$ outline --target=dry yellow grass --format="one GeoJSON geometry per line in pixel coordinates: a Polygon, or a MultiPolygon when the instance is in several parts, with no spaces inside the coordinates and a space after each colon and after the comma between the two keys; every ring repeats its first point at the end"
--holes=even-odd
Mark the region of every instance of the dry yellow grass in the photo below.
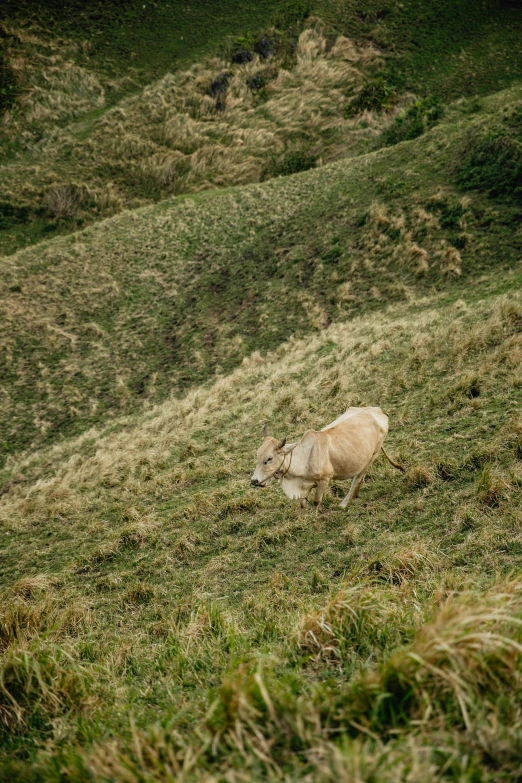
{"type": "Polygon", "coordinates": [[[90,45],[86,41],[83,45],[69,40],[52,38],[41,30],[19,29],[6,23],[3,34],[5,51],[15,75],[21,93],[14,111],[4,113],[1,120],[3,133],[26,145],[34,144],[35,126],[41,132],[44,127],[52,137],[57,125],[104,107],[106,103],[104,78],[96,73],[88,59],[90,45]],[[87,62],[84,66],[78,64],[79,58],[87,62]]]}
{"type": "MultiPolygon", "coordinates": [[[[334,324],[319,334],[284,344],[274,353],[263,357],[258,354],[229,376],[223,376],[209,386],[196,389],[180,399],[172,399],[147,411],[138,419],[123,420],[112,435],[94,430],[46,450],[7,460],[10,474],[25,476],[25,481],[11,484],[0,501],[1,519],[15,528],[49,516],[80,512],[109,495],[125,500],[126,518],[132,521],[127,533],[138,540],[154,531],[154,522],[141,515],[139,498],[182,490],[189,474],[202,481],[217,471],[238,487],[244,480],[237,475],[247,469],[249,456],[258,438],[262,419],[278,421],[284,431],[323,425],[323,419],[351,404],[380,402],[386,410],[396,393],[396,378],[409,376],[414,385],[435,359],[437,368],[461,377],[467,362],[488,345],[493,346],[486,362],[485,353],[481,368],[483,378],[505,377],[508,388],[518,372],[505,361],[515,345],[509,329],[515,314],[522,312],[519,296],[500,297],[493,305],[475,305],[471,324],[469,311],[459,302],[447,309],[430,307],[429,300],[420,305],[389,307],[386,315],[378,314],[343,324],[334,324]],[[362,358],[368,354],[385,359],[395,344],[404,351],[401,365],[396,361],[392,373],[378,374],[362,358]],[[209,432],[227,431],[227,440],[220,435],[212,454],[190,440],[204,426],[210,426],[209,432]],[[356,392],[372,376],[371,399],[356,392]],[[231,446],[236,435],[247,450],[244,456],[231,446]],[[333,353],[317,359],[324,347],[332,347],[333,353]],[[174,448],[181,456],[181,463],[171,462],[174,448]],[[319,406],[311,401],[326,393],[325,401],[319,406]],[[335,386],[335,402],[329,400],[328,389],[335,386]],[[37,475],[39,481],[28,490],[27,482],[37,475]],[[189,459],[195,448],[198,460],[189,459]]],[[[408,482],[414,487],[429,486],[435,479],[433,468],[421,466],[410,471],[408,482]]],[[[498,482],[481,477],[477,492],[493,492],[498,482]]],[[[408,402],[397,412],[395,425],[413,416],[408,402]]],[[[198,496],[194,511],[202,504],[211,509],[216,499],[204,493],[198,496]]],[[[179,544],[181,550],[193,547],[190,538],[179,544]]],[[[476,425],[480,431],[480,407],[475,414],[476,425]]],[[[510,432],[519,425],[515,419],[510,432]]],[[[226,515],[235,513],[231,505],[226,515]]],[[[461,403],[458,410],[468,413],[461,403]]]]}

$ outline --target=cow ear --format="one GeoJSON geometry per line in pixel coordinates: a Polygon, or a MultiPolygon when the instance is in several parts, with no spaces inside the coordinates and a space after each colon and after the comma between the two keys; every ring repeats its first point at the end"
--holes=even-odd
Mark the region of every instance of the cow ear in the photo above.
{"type": "Polygon", "coordinates": [[[277,447],[278,451],[279,450],[283,449],[286,443],[287,439],[285,436],[279,443],[277,447]]]}
{"type": "Polygon", "coordinates": [[[269,431],[268,432],[268,427],[265,423],[263,430],[263,435],[265,438],[268,437],[269,431]]]}

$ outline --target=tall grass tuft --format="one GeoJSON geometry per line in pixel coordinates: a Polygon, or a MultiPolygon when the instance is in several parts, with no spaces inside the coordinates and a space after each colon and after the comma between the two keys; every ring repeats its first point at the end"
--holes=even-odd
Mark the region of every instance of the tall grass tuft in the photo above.
{"type": "Polygon", "coordinates": [[[518,710],[522,684],[520,665],[522,653],[522,584],[515,581],[493,589],[481,596],[470,594],[449,598],[432,619],[422,627],[412,645],[396,652],[374,673],[368,675],[354,686],[357,699],[347,708],[359,722],[362,716],[373,730],[389,729],[413,720],[441,719],[448,726],[460,723],[469,729],[485,709],[499,710],[498,700],[504,700],[508,691],[512,696],[507,711],[518,710]]]}
{"type": "Polygon", "coordinates": [[[40,727],[45,729],[53,718],[81,709],[87,693],[87,683],[86,672],[65,649],[56,646],[39,644],[25,647],[12,646],[4,653],[0,666],[0,718],[1,732],[5,734],[16,734],[27,730],[32,721],[38,721],[40,727]]]}
{"type": "Polygon", "coordinates": [[[335,594],[321,611],[311,614],[304,619],[298,638],[298,647],[302,654],[309,657],[314,662],[324,661],[340,665],[354,659],[364,659],[375,646],[382,649],[393,643],[397,643],[405,629],[401,627],[405,621],[405,611],[399,596],[389,590],[384,590],[363,581],[360,585],[345,588],[335,594]]]}

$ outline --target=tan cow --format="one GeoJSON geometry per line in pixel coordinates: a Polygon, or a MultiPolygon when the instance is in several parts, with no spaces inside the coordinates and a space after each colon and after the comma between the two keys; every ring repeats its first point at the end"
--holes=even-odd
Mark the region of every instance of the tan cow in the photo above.
{"type": "Polygon", "coordinates": [[[257,464],[251,479],[251,486],[264,487],[271,478],[278,479],[285,494],[292,499],[300,499],[302,508],[304,508],[311,490],[315,489],[313,504],[318,507],[330,480],[340,480],[353,479],[349,492],[339,505],[344,508],[357,496],[365,475],[381,450],[392,465],[404,472],[404,468],[391,460],[384,449],[383,443],[388,431],[388,418],[379,407],[350,408],[338,418],[320,431],[308,430],[298,443],[286,444],[286,437],[279,442],[268,435],[268,428],[264,428],[264,441],[257,453],[257,464]]]}

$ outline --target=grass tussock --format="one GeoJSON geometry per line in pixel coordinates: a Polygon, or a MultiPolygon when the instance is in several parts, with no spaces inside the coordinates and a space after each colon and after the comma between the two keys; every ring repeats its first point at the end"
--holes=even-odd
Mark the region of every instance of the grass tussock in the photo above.
{"type": "Polygon", "coordinates": [[[401,618],[404,614],[399,596],[389,591],[363,583],[343,589],[333,596],[323,609],[305,618],[298,637],[298,646],[302,655],[307,656],[314,662],[328,662],[338,665],[345,665],[354,659],[364,660],[372,649],[378,648],[383,649],[400,639],[401,618]]]}
{"type": "Polygon", "coordinates": [[[25,599],[31,599],[51,590],[56,581],[49,575],[44,574],[39,574],[37,575],[24,577],[16,581],[12,588],[14,594],[25,599]]]}
{"type": "Polygon", "coordinates": [[[430,466],[426,465],[416,465],[411,468],[406,475],[406,479],[409,485],[413,488],[421,488],[426,487],[433,483],[435,478],[434,473],[430,466]]]}
{"type": "Polygon", "coordinates": [[[437,570],[440,566],[440,559],[437,553],[432,551],[421,542],[416,542],[396,550],[387,551],[371,559],[366,566],[368,572],[389,583],[401,585],[411,580],[421,572],[427,570],[437,570]]]}
{"type": "Polygon", "coordinates": [[[14,647],[9,648],[4,654],[0,666],[0,724],[4,734],[13,735],[28,730],[32,721],[38,721],[44,730],[52,720],[81,708],[87,693],[86,674],[66,649],[55,647],[14,647]]]}
{"type": "Polygon", "coordinates": [[[510,488],[509,482],[506,478],[500,471],[490,464],[485,464],[480,473],[477,479],[477,496],[480,502],[488,506],[497,506],[506,498],[510,488]]]}
{"type": "MultiPolygon", "coordinates": [[[[386,694],[378,706],[372,722],[373,727],[392,727],[410,718],[429,720],[437,715],[451,725],[457,718],[469,731],[488,703],[493,710],[509,684],[515,695],[520,690],[521,623],[520,612],[520,583],[514,582],[492,590],[479,600],[473,595],[451,598],[441,607],[432,621],[423,626],[411,647],[398,652],[382,665],[377,675],[369,675],[361,693],[369,695],[375,686],[376,694],[386,694]]],[[[517,713],[516,700],[509,705],[517,713]]]]}
{"type": "Polygon", "coordinates": [[[0,611],[0,648],[5,651],[14,643],[24,643],[36,638],[41,635],[56,640],[62,640],[71,636],[76,636],[88,627],[91,620],[90,612],[82,603],[74,602],[69,606],[64,607],[59,601],[44,598],[36,602],[29,602],[16,599],[4,599],[0,611]]]}

